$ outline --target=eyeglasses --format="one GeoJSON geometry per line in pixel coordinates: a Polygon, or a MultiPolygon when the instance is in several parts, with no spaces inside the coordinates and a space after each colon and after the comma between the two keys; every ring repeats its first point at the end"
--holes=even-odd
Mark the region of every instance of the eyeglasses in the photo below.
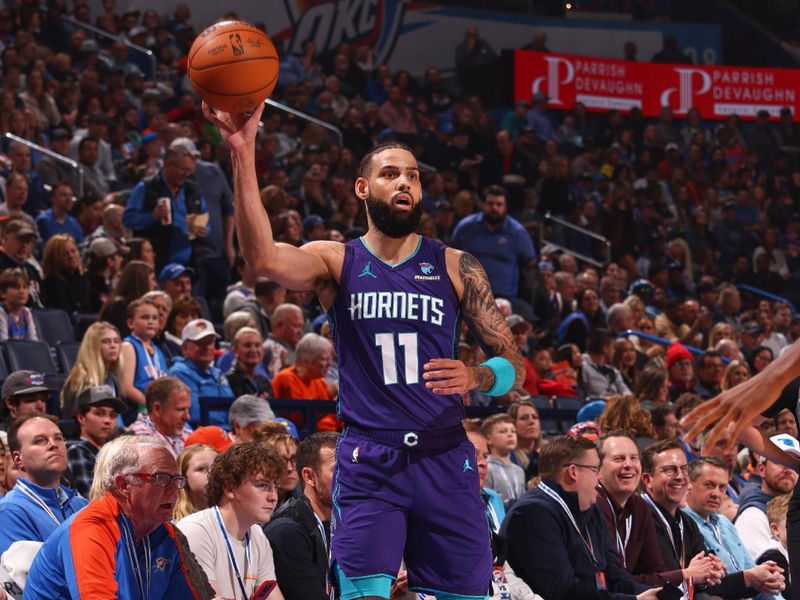
{"type": "Polygon", "coordinates": [[[567,467],[573,465],[580,468],[585,468],[591,470],[594,474],[598,474],[600,469],[600,465],[591,465],[575,463],[570,463],[562,466],[567,467]]]}
{"type": "Polygon", "coordinates": [[[148,480],[158,487],[166,488],[174,481],[178,489],[183,489],[186,485],[187,481],[187,477],[182,475],[173,475],[165,472],[151,473],[138,472],[132,474],[135,476],[142,479],[148,480]]]}
{"type": "Polygon", "coordinates": [[[677,476],[679,468],[682,475],[687,475],[689,471],[689,467],[687,463],[679,467],[672,465],[665,466],[659,467],[656,470],[668,476],[669,477],[673,477],[677,476]]]}

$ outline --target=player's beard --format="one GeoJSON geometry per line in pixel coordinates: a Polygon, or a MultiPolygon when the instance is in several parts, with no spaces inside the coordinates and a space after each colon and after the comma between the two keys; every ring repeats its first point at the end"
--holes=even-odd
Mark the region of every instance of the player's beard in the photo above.
{"type": "Polygon", "coordinates": [[[390,237],[398,239],[405,237],[417,230],[421,221],[422,211],[422,202],[417,202],[409,212],[395,210],[390,203],[382,201],[369,194],[366,201],[367,210],[373,225],[382,233],[390,237]]]}

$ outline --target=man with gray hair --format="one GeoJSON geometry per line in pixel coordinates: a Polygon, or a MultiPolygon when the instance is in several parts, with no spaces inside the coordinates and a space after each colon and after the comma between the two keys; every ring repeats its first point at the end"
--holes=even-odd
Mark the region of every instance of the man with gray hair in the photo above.
{"type": "Polygon", "coordinates": [[[634,328],[632,309],[628,305],[621,303],[614,303],[609,308],[606,315],[606,320],[608,328],[615,337],[619,333],[634,328]]]}
{"type": "Polygon", "coordinates": [[[150,241],[156,254],[156,272],[160,272],[167,263],[189,264],[193,257],[193,250],[209,233],[208,208],[199,185],[188,177],[193,173],[195,166],[193,157],[182,148],[170,148],[165,155],[163,168],[154,176],[138,183],[131,193],[123,214],[123,223],[138,237],[144,237],[150,241]]]}
{"type": "Polygon", "coordinates": [[[275,420],[275,415],[268,402],[264,399],[254,395],[242,395],[231,404],[229,411],[229,424],[237,442],[241,442],[252,441],[254,428],[263,423],[275,420]]]}
{"type": "Polygon", "coordinates": [[[186,486],[186,477],[180,474],[174,456],[162,440],[151,436],[140,436],[135,443],[120,445],[108,460],[108,467],[103,482],[104,496],[89,503],[84,510],[58,528],[42,547],[32,565],[25,587],[25,597],[33,600],[56,598],[97,598],[104,597],[161,599],[166,598],[210,598],[215,595],[202,572],[191,560],[187,545],[169,522],[178,496],[178,490],[186,486]]]}
{"type": "Polygon", "coordinates": [[[301,338],[296,347],[296,360],[295,364],[280,371],[273,380],[273,393],[275,398],[286,399],[313,400],[332,400],[334,395],[324,379],[332,360],[332,345],[330,341],[319,335],[312,333],[308,333],[301,338]]]}
{"type": "Polygon", "coordinates": [[[282,303],[275,308],[272,317],[271,331],[264,343],[264,356],[263,360],[269,376],[274,379],[279,371],[295,363],[295,348],[304,333],[305,319],[302,309],[295,304],[287,303],[282,303]]]}

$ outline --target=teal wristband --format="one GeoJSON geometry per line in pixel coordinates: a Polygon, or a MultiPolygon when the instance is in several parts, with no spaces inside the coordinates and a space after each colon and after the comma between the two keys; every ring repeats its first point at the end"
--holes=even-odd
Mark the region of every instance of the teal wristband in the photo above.
{"type": "Polygon", "coordinates": [[[483,393],[489,396],[502,396],[509,392],[513,387],[515,379],[515,370],[510,361],[502,357],[493,357],[480,365],[488,368],[494,373],[495,379],[494,384],[491,389],[483,393]]]}

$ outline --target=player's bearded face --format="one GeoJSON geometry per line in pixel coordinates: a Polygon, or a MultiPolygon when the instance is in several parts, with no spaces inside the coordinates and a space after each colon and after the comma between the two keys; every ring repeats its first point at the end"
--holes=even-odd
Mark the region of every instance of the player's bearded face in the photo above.
{"type": "Polygon", "coordinates": [[[418,201],[409,211],[399,210],[393,206],[391,202],[385,202],[369,194],[366,201],[367,211],[374,226],[385,235],[394,238],[402,238],[416,231],[419,226],[422,214],[422,203],[418,201]]]}

